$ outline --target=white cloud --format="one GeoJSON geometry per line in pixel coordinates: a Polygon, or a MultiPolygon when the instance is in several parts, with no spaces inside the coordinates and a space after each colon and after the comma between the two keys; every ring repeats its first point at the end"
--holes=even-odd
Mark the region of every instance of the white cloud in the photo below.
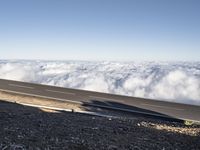
{"type": "Polygon", "coordinates": [[[165,76],[153,87],[152,96],[160,99],[176,99],[176,101],[181,102],[186,102],[192,100],[198,100],[199,103],[200,101],[200,79],[195,78],[194,76],[190,76],[184,72],[182,71],[177,70],[169,73],[165,76]]]}
{"type": "Polygon", "coordinates": [[[69,61],[64,62],[60,61],[0,61],[0,78],[39,83],[64,87],[82,89],[103,92],[133,96],[150,98],[155,99],[159,99],[184,103],[200,104],[200,63],[184,62],[185,63],[176,62],[178,63],[158,62],[143,62],[139,63],[133,62],[91,62],[69,61]]]}

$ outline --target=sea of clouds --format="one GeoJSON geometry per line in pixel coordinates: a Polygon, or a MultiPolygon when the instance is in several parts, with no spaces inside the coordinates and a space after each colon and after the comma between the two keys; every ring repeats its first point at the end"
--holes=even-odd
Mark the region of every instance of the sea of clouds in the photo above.
{"type": "Polygon", "coordinates": [[[0,78],[5,79],[9,79],[28,82],[45,84],[71,88],[80,89],[103,92],[124,95],[154,99],[178,102],[183,103],[200,105],[200,62],[97,62],[75,61],[38,61],[16,60],[0,60],[0,78]]]}

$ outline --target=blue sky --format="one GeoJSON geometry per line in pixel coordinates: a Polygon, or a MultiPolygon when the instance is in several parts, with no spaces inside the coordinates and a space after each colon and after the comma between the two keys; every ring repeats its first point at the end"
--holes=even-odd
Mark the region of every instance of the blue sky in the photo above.
{"type": "Polygon", "coordinates": [[[0,1],[0,59],[39,59],[74,60],[114,60],[118,61],[151,60],[169,60],[196,61],[200,60],[200,0],[16,0],[7,0],[5,1],[0,1]]]}

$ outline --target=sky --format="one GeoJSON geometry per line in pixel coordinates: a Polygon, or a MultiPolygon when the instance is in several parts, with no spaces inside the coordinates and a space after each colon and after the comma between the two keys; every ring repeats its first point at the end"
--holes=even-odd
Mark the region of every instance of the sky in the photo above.
{"type": "Polygon", "coordinates": [[[166,61],[170,60],[175,61],[200,61],[200,0],[16,0],[2,0],[0,3],[0,59],[17,59],[72,60],[101,60],[124,61],[134,61],[138,60],[157,61],[157,60],[166,61]]]}

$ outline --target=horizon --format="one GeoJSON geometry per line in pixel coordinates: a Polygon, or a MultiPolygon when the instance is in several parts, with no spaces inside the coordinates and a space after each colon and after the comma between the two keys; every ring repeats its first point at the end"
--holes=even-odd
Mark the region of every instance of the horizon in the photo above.
{"type": "Polygon", "coordinates": [[[126,62],[124,63],[129,62],[138,62],[138,63],[142,62],[140,63],[145,62],[166,62],[171,63],[186,62],[192,62],[199,63],[200,61],[200,60],[84,60],[78,59],[80,60],[76,59],[24,59],[18,58],[20,59],[0,59],[0,61],[42,61],[47,62],[45,61],[50,61],[55,62],[53,61],[64,62],[71,62],[69,61],[74,62],[119,62],[121,63],[126,62]]]}

